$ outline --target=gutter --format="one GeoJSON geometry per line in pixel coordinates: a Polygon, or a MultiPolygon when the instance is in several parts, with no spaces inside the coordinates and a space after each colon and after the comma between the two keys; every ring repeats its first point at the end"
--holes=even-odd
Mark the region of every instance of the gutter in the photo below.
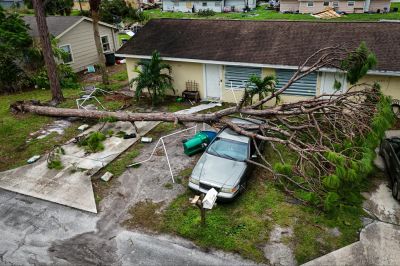
{"type": "MultiPolygon", "coordinates": [[[[184,58],[166,57],[162,57],[162,59],[167,61],[186,62],[192,63],[213,64],[223,65],[236,66],[241,66],[256,67],[265,68],[280,69],[297,70],[298,66],[283,65],[267,64],[252,63],[238,62],[220,61],[210,60],[192,59],[184,58]]],[[[369,74],[374,75],[391,76],[400,76],[400,71],[371,70],[366,73],[369,74]]],[[[136,59],[151,59],[151,56],[137,55],[122,54],[116,53],[116,56],[120,57],[136,59]]],[[[321,68],[318,72],[337,72],[338,70],[334,68],[321,68]]]]}

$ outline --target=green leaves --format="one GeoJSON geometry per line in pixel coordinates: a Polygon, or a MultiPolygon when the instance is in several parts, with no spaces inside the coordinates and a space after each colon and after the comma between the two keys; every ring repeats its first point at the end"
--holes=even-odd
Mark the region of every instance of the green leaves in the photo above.
{"type": "MultiPolygon", "coordinates": [[[[252,104],[254,96],[258,95],[258,99],[261,99],[266,97],[270,94],[272,94],[275,90],[276,83],[277,81],[275,76],[267,76],[263,78],[260,77],[256,75],[252,75],[249,79],[246,90],[246,95],[247,99],[244,100],[249,104],[252,104]]],[[[279,100],[278,98],[277,101],[279,100]]]]}
{"type": "Polygon", "coordinates": [[[281,174],[287,175],[290,176],[292,175],[292,166],[289,164],[276,163],[273,167],[275,171],[281,174]]]}
{"type": "Polygon", "coordinates": [[[138,101],[143,94],[146,88],[152,101],[153,105],[157,104],[159,101],[164,99],[167,90],[171,90],[175,93],[172,83],[173,80],[170,74],[172,70],[171,66],[163,62],[158,51],[154,51],[151,60],[141,60],[137,65],[134,70],[138,75],[130,81],[130,84],[136,84],[136,88],[135,93],[138,101]]]}
{"type": "Polygon", "coordinates": [[[341,182],[340,181],[339,177],[337,175],[333,175],[333,174],[328,176],[323,179],[323,183],[326,188],[335,190],[339,188],[341,182]]]}
{"type": "Polygon", "coordinates": [[[369,70],[376,66],[377,62],[376,56],[369,50],[363,41],[358,48],[353,52],[348,55],[347,58],[342,61],[341,66],[343,69],[347,71],[347,79],[352,85],[357,83],[359,79],[366,75],[369,70]]]}

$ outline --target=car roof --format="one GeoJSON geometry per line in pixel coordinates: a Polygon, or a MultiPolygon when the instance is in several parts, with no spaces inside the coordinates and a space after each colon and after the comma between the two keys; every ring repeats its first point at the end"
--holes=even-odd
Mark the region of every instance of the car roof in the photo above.
{"type": "Polygon", "coordinates": [[[245,143],[249,143],[250,139],[249,137],[241,135],[237,133],[231,129],[229,128],[224,128],[218,135],[218,137],[222,139],[226,139],[240,142],[245,143]]]}

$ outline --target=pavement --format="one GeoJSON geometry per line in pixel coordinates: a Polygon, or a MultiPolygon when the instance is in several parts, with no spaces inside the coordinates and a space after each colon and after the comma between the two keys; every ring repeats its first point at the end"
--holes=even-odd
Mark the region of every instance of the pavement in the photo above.
{"type": "MultiPolygon", "coordinates": [[[[96,131],[100,131],[104,132],[113,131],[115,134],[108,138],[103,142],[105,149],[102,151],[94,153],[87,153],[75,143],[69,141],[62,146],[66,154],[60,156],[64,168],[60,170],[48,169],[46,160],[47,155],[42,156],[40,160],[34,163],[6,171],[0,173],[0,188],[60,204],[90,212],[97,213],[97,210],[91,181],[91,177],[101,169],[112,161],[157,125],[160,122],[135,122],[136,131],[132,123],[119,121],[114,123],[99,123],[83,132],[81,135],[96,131]],[[128,134],[136,132],[138,137],[130,139],[124,139],[114,135],[121,131],[125,132],[128,134]]],[[[67,127],[70,124],[61,122],[57,120],[56,122],[33,134],[41,133],[39,137],[46,136],[52,132],[62,133],[63,128],[67,127]]],[[[215,107],[219,103],[213,103],[209,104],[201,104],[188,109],[182,110],[176,113],[190,114],[215,107]]]]}
{"type": "MultiPolygon", "coordinates": [[[[159,235],[128,230],[121,225],[126,219],[132,218],[129,209],[139,202],[149,200],[162,203],[164,208],[172,200],[186,189],[184,185],[176,183],[167,188],[164,184],[171,183],[171,178],[163,151],[160,146],[153,158],[139,167],[127,169],[118,179],[112,180],[109,194],[100,202],[98,215],[91,213],[8,191],[0,189],[0,265],[157,265],[252,265],[253,262],[246,260],[235,254],[218,251],[211,249],[201,249],[189,241],[175,236],[159,235]]],[[[185,137],[183,133],[164,139],[170,157],[173,173],[178,175],[180,171],[193,167],[197,158],[184,155],[181,140],[185,137]]],[[[156,143],[144,144],[137,161],[148,158],[156,143]]]]}

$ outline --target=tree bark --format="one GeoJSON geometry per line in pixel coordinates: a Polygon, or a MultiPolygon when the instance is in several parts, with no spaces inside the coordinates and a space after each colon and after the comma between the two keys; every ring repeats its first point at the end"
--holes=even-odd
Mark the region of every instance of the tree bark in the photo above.
{"type": "Polygon", "coordinates": [[[89,3],[90,5],[91,17],[93,21],[93,30],[95,43],[98,57],[99,65],[99,69],[102,76],[102,82],[105,86],[109,84],[109,79],[106,67],[106,63],[104,54],[101,42],[99,30],[99,22],[100,18],[99,11],[101,1],[99,0],[90,0],[89,3]]]}
{"type": "Polygon", "coordinates": [[[57,66],[55,62],[51,45],[50,36],[48,30],[45,14],[44,7],[42,0],[33,0],[33,6],[35,10],[37,25],[39,33],[43,54],[48,76],[52,95],[52,103],[57,104],[63,101],[64,99],[58,77],[57,72],[57,66]]]}
{"type": "Polygon", "coordinates": [[[78,0],[79,5],[80,9],[80,13],[82,14],[83,12],[82,5],[81,1],[83,0],[78,0]]]}

